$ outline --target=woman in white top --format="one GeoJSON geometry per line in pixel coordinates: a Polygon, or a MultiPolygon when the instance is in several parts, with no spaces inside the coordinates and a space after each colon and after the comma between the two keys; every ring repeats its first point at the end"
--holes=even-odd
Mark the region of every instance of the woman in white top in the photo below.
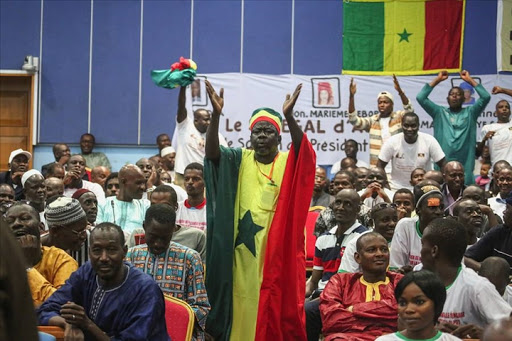
{"type": "Polygon", "coordinates": [[[435,327],[437,321],[443,310],[443,306],[446,299],[446,291],[445,287],[438,277],[432,272],[426,270],[422,270],[417,272],[409,272],[397,285],[395,289],[395,295],[398,305],[399,326],[405,327],[405,329],[392,334],[385,335],[376,339],[376,341],[409,340],[448,341],[461,340],[453,335],[438,331],[435,327]]]}

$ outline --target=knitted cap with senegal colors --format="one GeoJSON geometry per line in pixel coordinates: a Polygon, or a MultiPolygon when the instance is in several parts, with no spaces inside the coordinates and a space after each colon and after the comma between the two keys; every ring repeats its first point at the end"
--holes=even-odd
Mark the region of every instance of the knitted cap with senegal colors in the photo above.
{"type": "Polygon", "coordinates": [[[251,116],[250,122],[250,128],[251,132],[256,123],[262,121],[268,122],[274,126],[277,130],[278,134],[282,133],[281,132],[282,126],[282,115],[278,112],[272,109],[268,108],[259,108],[254,111],[251,116]]]}

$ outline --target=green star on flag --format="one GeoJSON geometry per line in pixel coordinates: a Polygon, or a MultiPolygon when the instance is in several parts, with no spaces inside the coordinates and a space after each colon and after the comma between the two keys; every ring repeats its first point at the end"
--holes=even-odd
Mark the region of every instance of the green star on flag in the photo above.
{"type": "Polygon", "coordinates": [[[235,242],[235,247],[241,244],[245,244],[248,250],[256,257],[255,236],[255,234],[263,229],[263,227],[255,224],[253,221],[252,216],[250,211],[247,211],[242,219],[240,220],[238,228],[239,228],[239,232],[235,242]]]}
{"type": "Polygon", "coordinates": [[[409,36],[413,34],[412,33],[408,33],[406,29],[404,27],[404,31],[401,33],[397,33],[400,37],[399,43],[400,42],[404,41],[409,42],[409,36]]]}

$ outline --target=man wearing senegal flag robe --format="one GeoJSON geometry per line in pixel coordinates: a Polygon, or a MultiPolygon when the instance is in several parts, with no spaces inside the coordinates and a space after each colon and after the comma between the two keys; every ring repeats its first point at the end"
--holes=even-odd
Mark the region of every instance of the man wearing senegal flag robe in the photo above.
{"type": "Polygon", "coordinates": [[[207,321],[206,331],[218,341],[285,340],[306,340],[304,307],[305,287],[305,264],[304,227],[314,183],[315,163],[315,154],[309,141],[293,117],[293,109],[303,85],[298,85],[292,96],[288,95],[283,105],[283,112],[292,138],[292,146],[289,152],[280,152],[278,148],[281,141],[282,116],[272,109],[264,108],[254,111],[250,120],[252,150],[219,146],[218,134],[219,120],[224,103],[222,88],[218,95],[207,80],[206,86],[213,108],[211,122],[206,135],[205,181],[207,192],[207,223],[206,286],[212,308],[207,321]]]}

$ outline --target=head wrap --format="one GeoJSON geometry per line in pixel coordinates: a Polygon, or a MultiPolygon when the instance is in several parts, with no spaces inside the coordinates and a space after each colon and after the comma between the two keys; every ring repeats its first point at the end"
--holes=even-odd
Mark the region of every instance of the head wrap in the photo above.
{"type": "Polygon", "coordinates": [[[77,199],[77,200],[84,194],[90,192],[92,193],[93,192],[89,190],[84,188],[80,188],[82,189],[78,189],[72,196],[73,199],[77,199]]]}
{"type": "Polygon", "coordinates": [[[420,196],[415,198],[416,204],[416,210],[417,210],[422,202],[428,197],[434,194],[438,194],[442,196],[442,192],[435,186],[431,185],[425,185],[420,188],[420,196]]]}
{"type": "Polygon", "coordinates": [[[377,101],[380,97],[387,97],[392,103],[393,101],[393,96],[390,92],[386,91],[383,91],[379,93],[377,97],[377,101]]]}
{"type": "Polygon", "coordinates": [[[28,151],[24,151],[24,150],[20,148],[20,149],[15,150],[10,153],[9,160],[8,162],[11,163],[14,158],[18,155],[22,154],[24,155],[30,160],[32,156],[28,151]]]}
{"type": "Polygon", "coordinates": [[[50,227],[57,225],[67,225],[82,219],[86,217],[86,215],[80,204],[78,200],[67,197],[60,197],[55,200],[46,206],[45,211],[45,215],[46,221],[50,227]]]}
{"type": "Polygon", "coordinates": [[[258,122],[265,121],[271,123],[277,130],[280,135],[282,124],[282,118],[281,114],[272,109],[268,108],[259,108],[254,111],[251,116],[250,122],[250,130],[252,130],[254,125],[258,122]]]}
{"type": "Polygon", "coordinates": [[[24,187],[25,183],[31,176],[36,175],[40,175],[44,178],[41,173],[37,170],[35,169],[31,169],[23,174],[21,180],[22,187],[24,187]]]}
{"type": "Polygon", "coordinates": [[[171,146],[167,146],[169,147],[166,147],[162,149],[160,155],[161,153],[161,157],[163,157],[167,155],[172,153],[176,153],[175,149],[171,146]]]}

